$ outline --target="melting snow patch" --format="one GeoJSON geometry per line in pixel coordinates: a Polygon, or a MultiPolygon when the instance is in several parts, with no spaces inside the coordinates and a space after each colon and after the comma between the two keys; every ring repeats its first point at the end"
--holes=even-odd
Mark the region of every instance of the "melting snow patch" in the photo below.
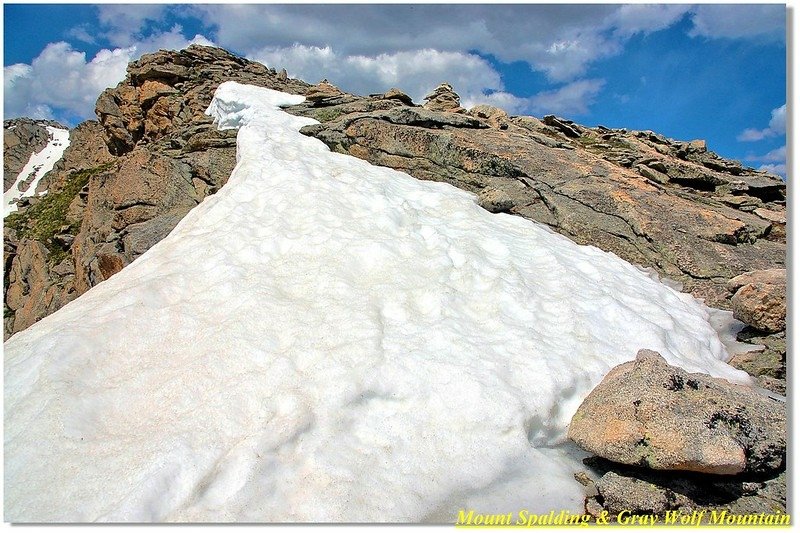
{"type": "Polygon", "coordinates": [[[518,216],[489,213],[478,206],[473,195],[444,184],[423,181],[334,152],[297,130],[314,121],[285,114],[278,106],[299,103],[303,98],[229,82],[220,86],[208,111],[222,128],[238,127],[238,163],[227,185],[188,214],[169,235],[123,271],[5,343],[5,519],[12,521],[420,521],[452,516],[465,504],[499,512],[524,504],[531,512],[582,511],[583,491],[571,475],[580,466],[571,447],[564,445],[567,424],[580,402],[614,365],[633,359],[640,348],[656,349],[672,364],[740,381],[747,377],[722,362],[728,357],[702,305],[651,278],[615,256],[574,243],[518,216]]]}
{"type": "Polygon", "coordinates": [[[3,195],[3,218],[17,210],[16,202],[23,197],[30,197],[34,195],[39,182],[44,175],[51,171],[56,163],[60,160],[69,144],[69,130],[46,126],[50,139],[48,143],[40,152],[32,154],[29,160],[20,172],[12,186],[3,195]]]}

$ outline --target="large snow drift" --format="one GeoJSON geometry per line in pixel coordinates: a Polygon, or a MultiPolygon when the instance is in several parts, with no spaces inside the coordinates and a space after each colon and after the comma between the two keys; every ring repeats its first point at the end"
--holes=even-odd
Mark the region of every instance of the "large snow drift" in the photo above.
{"type": "Polygon", "coordinates": [[[418,181],[404,174],[329,151],[322,143],[297,133],[299,128],[314,121],[283,113],[277,106],[301,102],[301,97],[229,82],[220,86],[209,110],[223,128],[238,127],[238,163],[227,185],[191,212],[169,236],[117,275],[5,343],[5,519],[13,521],[231,521],[418,521],[451,517],[465,504],[485,512],[581,510],[582,489],[571,477],[577,465],[563,445],[567,423],[581,400],[612,366],[633,358],[640,347],[660,351],[671,364],[739,380],[744,376],[721,361],[727,356],[700,303],[655,281],[618,257],[570,241],[518,216],[491,214],[477,206],[473,195],[444,184],[418,181]]]}
{"type": "Polygon", "coordinates": [[[40,152],[34,153],[30,156],[29,160],[18,175],[13,185],[3,195],[3,218],[17,210],[16,202],[23,197],[29,197],[34,195],[39,182],[44,175],[51,171],[59,160],[70,143],[69,138],[69,130],[46,126],[50,139],[48,143],[40,152]]]}

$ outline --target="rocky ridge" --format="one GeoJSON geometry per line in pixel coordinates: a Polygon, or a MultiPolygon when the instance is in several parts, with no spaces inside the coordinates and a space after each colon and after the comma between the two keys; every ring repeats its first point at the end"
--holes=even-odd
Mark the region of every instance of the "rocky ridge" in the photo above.
{"type": "MultiPolygon", "coordinates": [[[[43,180],[48,195],[25,199],[18,212],[5,219],[4,234],[5,283],[4,332],[6,338],[36,322],[122,269],[170,232],[177,222],[206,196],[215,192],[225,183],[236,162],[235,131],[218,131],[204,112],[220,82],[231,80],[302,94],[309,85],[262,66],[213,47],[193,46],[179,52],[162,52],[146,55],[129,65],[126,80],[99,95],[96,107],[98,121],[86,121],[70,131],[70,144],[61,161],[43,180]]],[[[19,157],[9,160],[6,151],[6,167],[19,157]]]]}
{"type": "Polygon", "coordinates": [[[31,155],[41,151],[47,144],[50,139],[50,134],[45,127],[49,126],[61,129],[69,129],[56,121],[37,120],[26,118],[4,120],[4,192],[8,191],[23,168],[29,160],[31,155]]]}
{"type": "MultiPolygon", "coordinates": [[[[182,51],[152,53],[129,65],[126,80],[98,97],[97,118],[73,128],[65,156],[42,181],[48,195],[25,199],[18,212],[6,218],[4,234],[4,332],[6,337],[31,325],[125,267],[171,231],[186,213],[224,184],[235,163],[235,131],[218,131],[204,112],[220,82],[232,80],[307,96],[306,101],[287,111],[320,120],[302,131],[325,142],[331,149],[403,171],[421,179],[446,182],[477,194],[476,201],[489,211],[510,213],[540,222],[582,244],[592,244],[682,283],[686,289],[716,307],[731,309],[750,325],[739,337],[766,348],[738,356],[731,363],[758,377],[761,386],[785,393],[785,273],[754,274],[730,281],[743,273],[784,268],[786,252],[786,187],[782,179],[718,157],[701,141],[674,141],[653,132],[583,126],[552,115],[541,118],[513,116],[491,105],[462,109],[459,97],[448,84],[440,85],[420,107],[398,88],[365,97],[346,93],[326,81],[314,86],[215,48],[192,46],[182,51]]],[[[611,508],[639,480],[648,484],[674,508],[707,504],[691,473],[670,476],[596,459],[593,466],[616,475],[594,485],[587,506],[611,508]],[[675,500],[676,487],[693,486],[683,492],[685,499],[675,500]]],[[[785,502],[785,481],[781,473],[776,479],[716,481],[719,491],[706,494],[730,502],[785,502]]],[[[29,126],[21,119],[6,125],[5,178],[42,143],[43,124],[29,126]]]]}
{"type": "Polygon", "coordinates": [[[506,211],[544,224],[582,244],[592,244],[636,264],[652,267],[662,275],[682,283],[685,289],[715,307],[730,308],[726,281],[743,272],[785,266],[785,184],[779,177],[743,167],[740,163],[723,159],[707,149],[704,141],[679,142],[649,131],[633,131],[603,127],[589,128],[552,115],[542,118],[508,115],[501,109],[483,105],[466,111],[449,85],[443,84],[427,97],[424,106],[416,106],[407,98],[380,94],[362,98],[338,92],[336,98],[310,100],[287,111],[317,118],[322,124],[306,127],[303,132],[323,140],[331,149],[403,171],[421,179],[446,182],[478,194],[485,206],[493,211],[506,211]]]}

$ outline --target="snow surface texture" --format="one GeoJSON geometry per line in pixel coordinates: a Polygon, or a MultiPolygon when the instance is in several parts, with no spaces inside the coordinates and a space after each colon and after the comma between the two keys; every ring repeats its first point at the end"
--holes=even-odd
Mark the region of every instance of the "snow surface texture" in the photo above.
{"type": "Polygon", "coordinates": [[[220,85],[209,111],[223,128],[238,127],[238,163],[227,185],[190,212],[170,235],[121,272],[5,343],[5,519],[9,521],[399,521],[452,520],[461,506],[474,506],[485,512],[582,510],[583,490],[571,477],[579,467],[573,448],[564,444],[567,424],[580,402],[614,365],[633,359],[640,348],[657,349],[672,364],[741,381],[747,377],[721,361],[727,356],[700,303],[661,284],[615,256],[573,242],[523,218],[482,210],[472,194],[331,152],[319,141],[297,133],[313,120],[287,115],[277,106],[300,103],[303,98],[230,82],[220,85]]]}
{"type": "Polygon", "coordinates": [[[48,143],[40,152],[32,154],[29,160],[20,172],[13,185],[4,193],[3,202],[3,218],[17,210],[16,202],[23,197],[29,197],[34,195],[39,182],[44,175],[53,169],[54,165],[60,160],[64,152],[69,145],[69,130],[46,126],[50,139],[48,143]]]}

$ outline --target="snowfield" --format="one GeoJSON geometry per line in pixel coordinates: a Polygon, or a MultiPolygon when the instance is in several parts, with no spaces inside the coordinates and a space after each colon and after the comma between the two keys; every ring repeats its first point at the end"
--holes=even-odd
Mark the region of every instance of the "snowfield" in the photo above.
{"type": "Polygon", "coordinates": [[[46,126],[50,139],[48,143],[40,152],[32,154],[29,160],[20,172],[12,186],[3,194],[3,218],[11,213],[17,211],[16,201],[24,197],[29,197],[34,195],[38,184],[42,177],[53,169],[54,165],[60,160],[69,144],[69,130],[46,126]],[[32,178],[26,187],[25,183],[33,174],[32,178]]]}
{"type": "Polygon", "coordinates": [[[304,98],[229,82],[220,86],[208,111],[224,129],[238,127],[238,163],[227,185],[188,214],[170,235],[121,272],[5,343],[5,521],[323,521],[452,521],[462,506],[490,513],[561,510],[582,511],[583,489],[571,476],[580,467],[577,452],[565,443],[566,425],[582,400],[612,366],[633,359],[641,347],[660,351],[672,365],[744,382],[747,376],[725,364],[727,355],[701,303],[656,281],[625,261],[592,247],[580,246],[526,219],[481,210],[473,195],[445,184],[426,182],[331,151],[297,130],[316,121],[286,114],[278,106],[299,103],[304,98]]]}

